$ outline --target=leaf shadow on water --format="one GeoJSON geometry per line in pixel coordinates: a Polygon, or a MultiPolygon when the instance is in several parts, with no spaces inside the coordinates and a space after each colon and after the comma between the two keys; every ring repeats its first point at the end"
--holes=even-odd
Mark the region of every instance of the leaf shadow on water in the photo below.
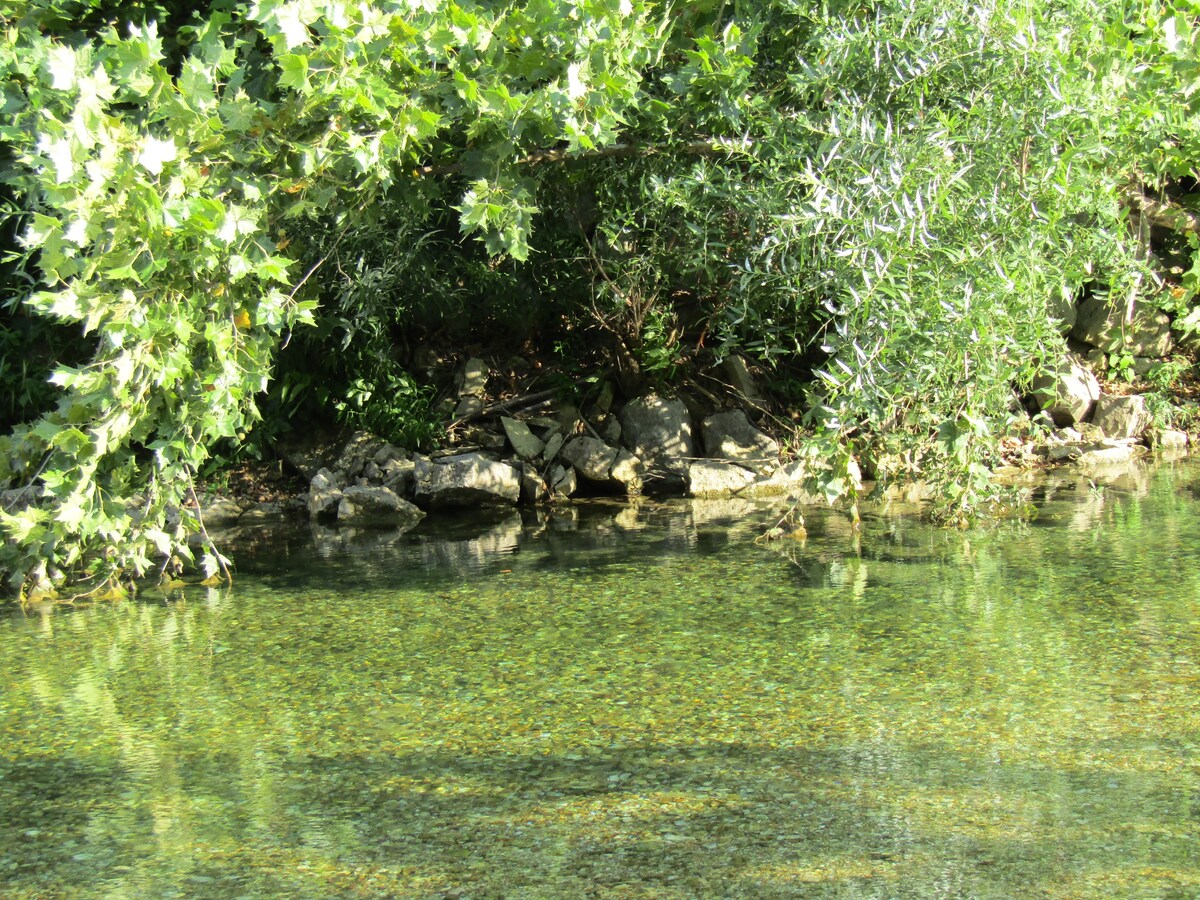
{"type": "Polygon", "coordinates": [[[644,745],[588,754],[481,758],[431,754],[400,758],[311,760],[304,766],[320,786],[329,771],[346,787],[341,800],[326,797],[321,815],[354,820],[367,858],[408,867],[432,889],[481,896],[815,896],[890,897],[1076,896],[1098,877],[1101,896],[1114,885],[1149,897],[1157,891],[1200,885],[1200,869],[1193,859],[1182,871],[1155,871],[1154,863],[1190,860],[1190,834],[1172,834],[1159,826],[1164,805],[1189,803],[1188,794],[1165,781],[1100,772],[1058,772],[1021,764],[995,764],[938,750],[896,750],[880,743],[827,752],[733,744],[702,746],[644,745]],[[1143,836],[1124,843],[1125,859],[1114,861],[1108,841],[1121,832],[1143,836]],[[1136,797],[1136,806],[1110,808],[1114,796],[1136,797]],[[363,819],[363,796],[373,797],[372,813],[363,819]],[[1058,799],[1043,801],[1046,787],[1058,799]],[[1119,868],[1132,869],[1126,882],[1119,868]]]}
{"type": "Polygon", "coordinates": [[[192,897],[349,896],[441,897],[1185,897],[1200,886],[1200,866],[1193,853],[1197,812],[1193,793],[1158,774],[1068,770],[980,758],[939,748],[901,748],[881,739],[836,749],[815,750],[744,744],[671,745],[649,742],[564,753],[491,755],[445,751],[294,756],[258,765],[221,753],[179,759],[172,789],[159,781],[140,805],[127,802],[139,779],[118,768],[108,772],[54,756],[18,761],[2,770],[0,880],[8,897],[182,895],[192,897]],[[1165,815],[1182,809],[1194,823],[1189,832],[1162,826],[1165,815]]]}

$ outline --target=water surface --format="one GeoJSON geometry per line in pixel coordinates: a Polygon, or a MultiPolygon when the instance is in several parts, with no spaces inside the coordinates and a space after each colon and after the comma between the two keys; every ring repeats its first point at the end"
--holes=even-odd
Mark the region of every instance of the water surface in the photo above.
{"type": "Polygon", "coordinates": [[[407,535],[348,532],[234,537],[239,574],[235,585],[90,608],[12,614],[0,621],[0,892],[4,897],[1194,897],[1200,894],[1200,511],[1200,467],[1185,462],[1107,480],[1067,478],[1046,493],[1038,521],[961,533],[932,529],[911,518],[868,516],[858,534],[840,512],[809,514],[809,540],[768,547],[754,542],[779,509],[734,501],[601,507],[426,527],[407,535]]]}

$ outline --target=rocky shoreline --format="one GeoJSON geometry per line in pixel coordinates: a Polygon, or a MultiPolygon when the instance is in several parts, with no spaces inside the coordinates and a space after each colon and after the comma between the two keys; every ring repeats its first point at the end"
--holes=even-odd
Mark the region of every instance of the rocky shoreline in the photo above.
{"type": "MultiPolygon", "coordinates": [[[[208,497],[201,512],[209,531],[275,521],[282,517],[305,518],[325,526],[378,526],[406,530],[431,513],[485,507],[545,507],[590,497],[790,498],[802,505],[825,503],[805,490],[809,472],[802,461],[789,460],[776,439],[754,423],[761,397],[748,365],[736,357],[726,369],[731,389],[727,401],[650,393],[617,407],[614,389],[606,386],[585,410],[537,394],[488,406],[486,390],[491,373],[485,362],[473,357],[460,366],[449,447],[432,454],[410,453],[366,432],[317,436],[280,448],[284,460],[303,477],[308,489],[288,497],[260,502],[219,494],[208,497]]],[[[1085,470],[1128,462],[1156,448],[1186,453],[1188,434],[1154,428],[1143,395],[1104,394],[1087,357],[1074,352],[1035,386],[1034,414],[1056,425],[1043,442],[1013,440],[1010,455],[1016,464],[998,473],[1008,479],[1047,465],[1073,464],[1085,470]]],[[[891,496],[920,500],[929,496],[921,484],[891,487],[891,496]]],[[[870,464],[854,477],[873,478],[875,465],[870,464]]]]}

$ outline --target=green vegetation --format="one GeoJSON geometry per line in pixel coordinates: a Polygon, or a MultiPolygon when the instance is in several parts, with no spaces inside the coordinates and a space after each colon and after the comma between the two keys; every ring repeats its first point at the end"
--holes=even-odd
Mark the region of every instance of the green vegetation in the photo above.
{"type": "MultiPolygon", "coordinates": [[[[0,481],[44,494],[37,504],[0,515],[3,577],[28,589],[66,577],[103,584],[187,564],[193,475],[217,446],[315,407],[416,443],[432,434],[427,393],[409,368],[405,348],[425,339],[470,340],[482,334],[561,347],[580,363],[610,368],[628,392],[737,350],[776,366],[804,390],[806,452],[831,462],[824,481],[836,494],[853,455],[898,461],[891,474],[920,472],[944,485],[944,517],[960,521],[995,503],[987,472],[1013,403],[1040,364],[1062,351],[1053,312],[1085,288],[1167,307],[1185,331],[1196,327],[1200,57],[1196,0],[1068,0],[1053,4],[911,0],[802,4],[781,0],[674,7],[652,0],[399,4],[304,0],[189,6],[3,0],[1,174],[14,253],[7,263],[5,326],[29,328],[38,352],[0,366],[14,427],[0,442],[0,481]],[[316,373],[273,367],[280,345],[305,346],[331,369],[316,373]],[[41,352],[54,393],[38,384],[41,352]]],[[[211,576],[223,563],[211,545],[196,562],[211,576]]]]}

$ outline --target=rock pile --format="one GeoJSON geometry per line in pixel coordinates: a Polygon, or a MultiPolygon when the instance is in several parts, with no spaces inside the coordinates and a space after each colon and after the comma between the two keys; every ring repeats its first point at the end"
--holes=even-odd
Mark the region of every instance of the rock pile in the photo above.
{"type": "Polygon", "coordinates": [[[1107,373],[1109,359],[1116,355],[1126,360],[1140,375],[1150,371],[1170,354],[1173,348],[1169,316],[1159,311],[1148,311],[1136,306],[1131,310],[1115,303],[1110,297],[1094,295],[1061,309],[1060,326],[1071,350],[1058,364],[1049,368],[1032,383],[1034,405],[1058,428],[1045,452],[1052,460],[1069,459],[1085,463],[1120,462],[1145,451],[1145,445],[1152,443],[1165,447],[1183,447],[1189,442],[1186,434],[1174,431],[1152,431],[1152,418],[1142,395],[1104,395],[1097,376],[1107,373]]]}

